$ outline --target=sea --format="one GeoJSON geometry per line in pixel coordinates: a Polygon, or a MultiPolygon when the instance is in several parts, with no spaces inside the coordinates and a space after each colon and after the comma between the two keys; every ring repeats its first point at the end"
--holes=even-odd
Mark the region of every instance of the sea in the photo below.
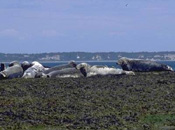
{"type": "MultiPolygon", "coordinates": [[[[121,68],[121,67],[116,64],[116,61],[94,61],[96,62],[92,61],[82,61],[80,62],[75,62],[78,64],[84,62],[85,62],[91,65],[102,65],[110,67],[121,68]]],[[[51,67],[64,64],[67,64],[69,62],[60,61],[62,62],[43,62],[41,63],[45,66],[51,67]]],[[[168,65],[171,66],[175,71],[175,61],[156,61],[156,62],[168,65]]]]}

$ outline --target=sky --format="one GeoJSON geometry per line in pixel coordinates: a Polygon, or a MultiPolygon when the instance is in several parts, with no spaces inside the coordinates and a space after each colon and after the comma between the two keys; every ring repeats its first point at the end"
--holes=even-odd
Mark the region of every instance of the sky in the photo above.
{"type": "Polygon", "coordinates": [[[175,51],[175,0],[0,0],[0,52],[5,53],[32,53],[55,52],[73,52],[77,51],[86,52],[132,52],[151,51],[149,52],[158,51],[175,51]]]}

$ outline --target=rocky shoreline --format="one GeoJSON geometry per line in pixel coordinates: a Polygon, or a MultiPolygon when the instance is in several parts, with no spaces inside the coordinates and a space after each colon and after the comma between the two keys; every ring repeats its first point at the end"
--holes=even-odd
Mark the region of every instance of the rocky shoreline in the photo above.
{"type": "Polygon", "coordinates": [[[149,72],[145,73],[136,73],[136,75],[119,75],[97,76],[86,78],[68,78],[60,79],[56,78],[42,79],[23,79],[1,80],[0,83],[0,129],[31,129],[29,130],[54,129],[129,129],[160,129],[173,128],[175,124],[175,72],[149,72]]]}

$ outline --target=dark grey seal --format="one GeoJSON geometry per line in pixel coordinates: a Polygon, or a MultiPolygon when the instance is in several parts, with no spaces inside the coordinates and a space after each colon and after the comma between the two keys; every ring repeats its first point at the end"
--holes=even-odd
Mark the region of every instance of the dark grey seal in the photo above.
{"type": "Polygon", "coordinates": [[[164,64],[158,63],[154,61],[147,60],[137,59],[133,59],[122,57],[124,58],[119,59],[117,62],[117,64],[121,66],[123,70],[129,71],[142,72],[157,71],[173,71],[173,69],[169,66],[164,64]]]}
{"type": "Polygon", "coordinates": [[[10,66],[4,70],[0,72],[0,79],[7,79],[18,78],[22,77],[23,73],[23,70],[20,64],[21,63],[19,63],[16,61],[12,62],[8,65],[10,66]]]}
{"type": "Polygon", "coordinates": [[[2,71],[6,69],[6,67],[4,63],[1,63],[1,66],[0,71],[2,71]]]}
{"type": "Polygon", "coordinates": [[[86,73],[85,70],[84,73],[80,72],[84,70],[82,70],[81,71],[75,68],[64,68],[66,69],[57,70],[53,71],[48,74],[47,73],[47,77],[52,78],[65,78],[70,77],[74,78],[85,77],[86,73]]]}
{"type": "Polygon", "coordinates": [[[67,64],[61,65],[52,67],[48,69],[43,72],[44,74],[48,74],[55,71],[64,69],[69,68],[76,68],[76,64],[77,65],[74,61],[71,61],[67,64]]]}
{"type": "Polygon", "coordinates": [[[21,63],[21,67],[22,67],[24,72],[33,65],[28,62],[29,61],[25,61],[21,63]]]}

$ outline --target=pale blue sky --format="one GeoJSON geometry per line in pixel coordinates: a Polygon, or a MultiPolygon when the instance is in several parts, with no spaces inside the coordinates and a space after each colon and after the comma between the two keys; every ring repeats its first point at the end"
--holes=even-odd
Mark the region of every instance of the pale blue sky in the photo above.
{"type": "Polygon", "coordinates": [[[94,52],[127,51],[131,52],[140,51],[175,51],[175,0],[0,0],[0,52],[9,53],[29,53],[52,52],[65,52],[76,51],[94,52]]]}

